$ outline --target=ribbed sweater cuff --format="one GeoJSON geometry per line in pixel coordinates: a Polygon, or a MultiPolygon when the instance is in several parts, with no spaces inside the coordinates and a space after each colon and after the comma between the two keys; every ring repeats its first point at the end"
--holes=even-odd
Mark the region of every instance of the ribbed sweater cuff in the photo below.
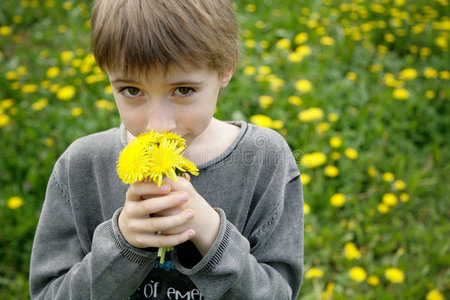
{"type": "Polygon", "coordinates": [[[179,272],[186,275],[201,274],[206,274],[212,271],[220,261],[225,250],[228,245],[231,233],[231,227],[226,218],[225,212],[219,208],[214,209],[219,213],[220,217],[220,227],[218,235],[213,245],[206,255],[192,268],[186,268],[179,262],[177,252],[177,248],[175,248],[174,253],[173,261],[175,265],[179,272]]]}

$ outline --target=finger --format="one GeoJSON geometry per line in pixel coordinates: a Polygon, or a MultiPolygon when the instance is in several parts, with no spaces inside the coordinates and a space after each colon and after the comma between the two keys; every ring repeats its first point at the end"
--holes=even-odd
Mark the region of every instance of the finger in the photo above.
{"type": "Polygon", "coordinates": [[[138,209],[143,213],[143,215],[159,214],[160,212],[172,209],[179,208],[178,213],[182,211],[181,206],[189,201],[189,197],[187,193],[183,191],[177,191],[164,196],[148,199],[141,202],[138,204],[142,207],[138,209]]]}
{"type": "Polygon", "coordinates": [[[140,201],[145,197],[151,195],[161,195],[168,194],[171,190],[170,185],[164,184],[159,187],[153,182],[134,182],[128,189],[126,195],[126,201],[140,201]]]}
{"type": "Polygon", "coordinates": [[[188,229],[178,234],[167,235],[161,234],[163,235],[153,234],[143,234],[136,236],[135,240],[133,243],[133,245],[139,248],[154,247],[170,247],[178,245],[183,243],[189,240],[195,236],[195,231],[192,229],[188,229]]]}
{"type": "Polygon", "coordinates": [[[140,226],[143,226],[143,230],[147,232],[162,232],[184,225],[190,221],[194,218],[194,214],[193,210],[187,209],[176,215],[165,216],[161,217],[153,217],[142,221],[140,226]]]}
{"type": "Polygon", "coordinates": [[[191,178],[189,174],[187,172],[183,174],[182,177],[183,177],[190,182],[191,178]]]}

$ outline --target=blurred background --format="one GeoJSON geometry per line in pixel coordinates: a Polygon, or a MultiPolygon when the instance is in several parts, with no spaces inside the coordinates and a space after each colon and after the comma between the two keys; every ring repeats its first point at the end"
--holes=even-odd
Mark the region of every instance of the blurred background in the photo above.
{"type": "MultiPolygon", "coordinates": [[[[233,80],[221,96],[215,117],[224,120],[239,119],[272,128],[285,136],[297,160],[304,186],[305,211],[305,272],[300,299],[450,299],[450,183],[449,29],[449,0],[408,1],[404,0],[302,0],[234,1],[241,31],[241,60],[233,80]]],[[[98,68],[90,53],[89,23],[91,0],[0,0],[0,299],[27,299],[30,250],[48,179],[56,160],[72,141],[87,134],[118,126],[120,122],[107,78],[98,68]]]]}

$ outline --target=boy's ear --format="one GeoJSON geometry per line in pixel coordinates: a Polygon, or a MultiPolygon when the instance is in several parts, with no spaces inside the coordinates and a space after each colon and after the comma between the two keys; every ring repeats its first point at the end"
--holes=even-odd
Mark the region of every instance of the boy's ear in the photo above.
{"type": "Polygon", "coordinates": [[[230,69],[222,76],[221,81],[221,87],[224,88],[227,86],[231,79],[234,73],[234,67],[230,67],[230,69]]]}

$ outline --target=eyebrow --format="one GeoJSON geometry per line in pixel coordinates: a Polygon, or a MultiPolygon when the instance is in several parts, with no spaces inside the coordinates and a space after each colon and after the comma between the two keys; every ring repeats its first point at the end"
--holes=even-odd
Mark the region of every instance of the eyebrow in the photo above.
{"type": "MultiPolygon", "coordinates": [[[[183,80],[181,81],[177,81],[168,83],[167,86],[175,86],[196,85],[198,86],[205,82],[203,80],[195,81],[183,80]]],[[[140,84],[140,82],[130,79],[123,79],[119,78],[111,81],[111,84],[124,83],[140,84]]]]}

